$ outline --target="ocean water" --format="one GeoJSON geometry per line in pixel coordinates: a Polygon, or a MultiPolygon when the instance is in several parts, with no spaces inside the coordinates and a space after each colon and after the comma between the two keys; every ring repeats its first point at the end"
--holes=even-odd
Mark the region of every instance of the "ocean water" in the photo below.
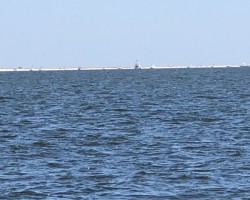
{"type": "Polygon", "coordinates": [[[71,71],[39,72],[12,72],[0,73],[0,199],[139,199],[250,199],[250,68],[231,68],[217,69],[136,70],[71,71]]]}

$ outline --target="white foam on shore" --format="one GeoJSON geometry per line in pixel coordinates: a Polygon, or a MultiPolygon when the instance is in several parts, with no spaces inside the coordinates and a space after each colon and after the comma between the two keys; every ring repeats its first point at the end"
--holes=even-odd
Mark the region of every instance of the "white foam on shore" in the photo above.
{"type": "MultiPolygon", "coordinates": [[[[55,68],[42,68],[44,67],[38,68],[34,67],[30,68],[29,67],[25,68],[20,68],[22,67],[16,68],[0,68],[0,72],[14,72],[37,71],[71,71],[82,70],[80,71],[89,70],[119,70],[134,69],[134,67],[129,67],[123,66],[125,67],[118,66],[120,67],[71,67],[59,68],[61,67],[55,68]]],[[[229,68],[246,67],[250,67],[250,65],[243,66],[241,65],[213,65],[211,66],[143,66],[139,69],[184,69],[191,68],[195,69],[210,68],[229,68]]]]}

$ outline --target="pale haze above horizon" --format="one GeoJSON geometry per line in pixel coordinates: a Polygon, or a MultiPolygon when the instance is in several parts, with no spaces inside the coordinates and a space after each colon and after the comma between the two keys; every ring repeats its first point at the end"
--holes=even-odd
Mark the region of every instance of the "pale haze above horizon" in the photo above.
{"type": "Polygon", "coordinates": [[[137,58],[142,65],[154,65],[158,66],[177,65],[217,65],[250,63],[250,55],[249,51],[250,43],[250,0],[245,0],[0,0],[0,7],[0,68],[27,67],[52,67],[85,66],[105,67],[110,66],[132,66],[137,58]]]}

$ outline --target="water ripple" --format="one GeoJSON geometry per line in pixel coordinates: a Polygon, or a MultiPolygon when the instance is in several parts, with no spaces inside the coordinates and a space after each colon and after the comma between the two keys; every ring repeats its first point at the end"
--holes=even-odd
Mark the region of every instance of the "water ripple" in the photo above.
{"type": "Polygon", "coordinates": [[[248,199],[250,188],[250,134],[250,102],[250,69],[221,69],[132,70],[59,72],[31,72],[1,73],[0,110],[0,171],[0,199],[248,199]]]}

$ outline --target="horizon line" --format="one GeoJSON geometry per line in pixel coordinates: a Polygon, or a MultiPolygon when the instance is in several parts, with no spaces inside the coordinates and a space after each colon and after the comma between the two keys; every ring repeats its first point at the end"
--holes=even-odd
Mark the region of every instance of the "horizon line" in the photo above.
{"type": "MultiPolygon", "coordinates": [[[[94,66],[80,66],[76,67],[26,67],[6,68],[0,68],[0,72],[22,71],[70,71],[77,70],[81,71],[90,70],[119,70],[125,69],[123,70],[130,69],[135,69],[135,67],[133,66],[120,66],[104,67],[98,66],[100,67],[94,66]]],[[[175,65],[159,66],[152,65],[150,66],[140,66],[139,70],[140,69],[186,69],[191,68],[195,69],[210,68],[233,68],[246,67],[250,67],[250,65],[246,64],[241,64],[239,65],[179,65],[173,66],[175,65]]]]}

